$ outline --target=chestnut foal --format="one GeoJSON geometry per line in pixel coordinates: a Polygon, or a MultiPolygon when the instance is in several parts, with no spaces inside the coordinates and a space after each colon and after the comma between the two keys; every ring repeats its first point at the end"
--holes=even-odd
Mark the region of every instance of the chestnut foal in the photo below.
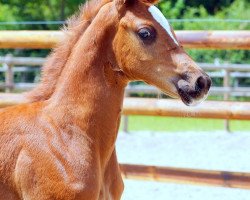
{"type": "Polygon", "coordinates": [[[193,61],[185,52],[177,40],[169,24],[160,11],[153,5],[153,0],[100,0],[87,3],[81,10],[80,14],[72,19],[65,34],[65,38],[52,54],[44,68],[42,81],[40,85],[29,94],[30,103],[12,107],[2,110],[0,114],[0,200],[22,199],[26,200],[63,199],[69,200],[74,199],[94,200],[101,199],[120,199],[123,189],[123,184],[116,156],[115,145],[119,124],[125,87],[129,81],[140,80],[156,86],[166,93],[173,97],[182,99],[185,104],[191,105],[203,100],[208,92],[211,82],[209,78],[193,61]]]}

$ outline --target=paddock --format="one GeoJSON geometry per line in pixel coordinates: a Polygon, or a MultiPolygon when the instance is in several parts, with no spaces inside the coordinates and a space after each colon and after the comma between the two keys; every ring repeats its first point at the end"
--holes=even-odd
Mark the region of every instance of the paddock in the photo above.
{"type": "MultiPolygon", "coordinates": [[[[245,168],[223,168],[204,165],[199,166],[195,164],[188,167],[175,164],[170,165],[170,160],[161,163],[157,162],[153,163],[148,162],[142,163],[135,163],[131,160],[121,159],[121,170],[125,179],[151,180],[155,181],[164,182],[179,183],[201,185],[207,185],[215,187],[224,187],[246,189],[250,189],[250,165],[245,168]]],[[[181,102],[176,100],[150,99],[126,98],[124,102],[123,115],[165,116],[201,118],[240,120],[250,120],[250,103],[247,102],[207,101],[196,107],[185,107],[181,102]]],[[[177,33],[178,38],[183,45],[188,48],[223,49],[250,49],[250,31],[213,31],[209,32],[203,31],[183,31],[177,33]]],[[[34,32],[22,31],[18,32],[10,31],[0,31],[0,48],[30,48],[41,49],[52,48],[58,42],[58,38],[62,37],[62,33],[58,32],[50,32],[44,31],[34,32]]],[[[2,108],[18,104],[25,103],[25,98],[20,94],[4,93],[0,95],[0,107],[2,108]]],[[[123,136],[127,140],[131,140],[128,135],[124,136],[124,133],[119,136],[118,147],[123,143],[123,136]]],[[[124,150],[118,148],[118,156],[126,153],[121,151],[126,151],[132,147],[128,147],[124,150]]],[[[137,187],[142,187],[139,183],[125,182],[129,184],[139,184],[137,187]]],[[[165,148],[163,143],[155,153],[160,152],[160,147],[165,148]]],[[[244,190],[243,192],[250,197],[250,192],[244,190]]],[[[167,149],[166,152],[172,152],[174,149],[167,149]]],[[[163,138],[160,137],[160,140],[155,142],[163,142],[163,138]]],[[[234,155],[227,159],[232,159],[237,155],[234,155]]],[[[240,140],[244,141],[245,134],[240,140]]],[[[159,158],[155,160],[162,160],[161,156],[159,158]]],[[[199,150],[195,148],[194,152],[199,150]]],[[[166,187],[162,185],[158,187],[166,187]]],[[[247,151],[244,152],[247,156],[247,151]]],[[[232,137],[228,135],[225,137],[232,137]]],[[[142,185],[146,184],[141,182],[142,185]]]]}
{"type": "MultiPolygon", "coordinates": [[[[223,176],[233,181],[240,183],[225,171],[231,171],[248,173],[250,170],[249,159],[249,132],[237,132],[230,134],[224,131],[208,132],[181,132],[169,133],[146,131],[132,132],[128,134],[121,132],[118,138],[117,145],[117,150],[119,161],[123,163],[137,164],[141,165],[168,166],[178,168],[175,170],[169,170],[170,173],[167,176],[169,182],[165,182],[155,181],[148,181],[129,179],[125,179],[125,185],[124,200],[132,200],[134,194],[137,199],[142,199],[149,200],[154,198],[162,200],[169,196],[169,199],[182,200],[184,199],[189,200],[223,200],[248,200],[250,196],[250,190],[246,189],[232,188],[229,182],[220,180],[223,176]],[[191,171],[197,182],[192,184],[188,184],[189,175],[191,175],[190,171],[177,171],[184,168],[193,169],[199,169],[199,171],[191,171]],[[200,169],[205,169],[213,172],[208,176],[204,175],[204,180],[200,169]],[[226,187],[217,187],[222,183],[226,187]],[[208,184],[210,180],[214,184],[208,184]],[[219,171],[223,173],[215,173],[219,171]],[[175,179],[174,182],[171,178],[175,179]]],[[[249,180],[245,177],[245,182],[249,187],[249,180]]],[[[244,182],[243,179],[238,181],[244,182]]],[[[156,169],[150,169],[153,171],[156,169]]],[[[157,179],[157,175],[154,177],[157,179]]]]}

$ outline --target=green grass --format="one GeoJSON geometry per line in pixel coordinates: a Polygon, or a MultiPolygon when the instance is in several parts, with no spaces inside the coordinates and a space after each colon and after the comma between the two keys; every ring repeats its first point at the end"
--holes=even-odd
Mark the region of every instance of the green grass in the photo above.
{"type": "MultiPolygon", "coordinates": [[[[203,119],[181,118],[163,117],[139,116],[129,116],[128,121],[129,119],[129,128],[128,126],[129,131],[138,131],[142,130],[155,131],[175,132],[182,131],[207,131],[224,130],[224,120],[207,119],[203,119]]],[[[237,121],[230,121],[230,129],[233,131],[250,131],[250,122],[248,121],[241,121],[235,120],[237,121]]],[[[123,125],[121,125],[122,129],[123,125]]]]}

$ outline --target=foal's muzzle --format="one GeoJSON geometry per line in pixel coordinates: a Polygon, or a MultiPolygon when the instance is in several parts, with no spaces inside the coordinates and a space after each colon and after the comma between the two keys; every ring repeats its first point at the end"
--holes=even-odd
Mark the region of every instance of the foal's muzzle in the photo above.
{"type": "Polygon", "coordinates": [[[182,79],[177,82],[177,89],[178,93],[182,100],[186,105],[196,105],[204,100],[205,100],[208,95],[208,92],[211,86],[212,81],[208,75],[201,75],[193,82],[195,83],[191,83],[187,80],[182,79]]]}

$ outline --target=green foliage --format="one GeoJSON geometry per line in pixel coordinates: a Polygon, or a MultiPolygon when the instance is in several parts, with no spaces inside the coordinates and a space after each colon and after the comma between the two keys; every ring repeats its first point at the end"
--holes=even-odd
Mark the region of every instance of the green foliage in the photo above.
{"type": "MultiPolygon", "coordinates": [[[[61,20],[63,21],[71,15],[78,10],[79,5],[85,1],[81,0],[26,0],[0,0],[0,21],[56,21],[61,20]]],[[[45,30],[57,29],[60,27],[57,25],[18,25],[16,26],[0,26],[0,30],[12,29],[16,29],[45,30]]]]}
{"type": "Polygon", "coordinates": [[[215,14],[211,15],[208,11],[202,4],[197,7],[193,7],[187,6],[186,0],[177,0],[175,4],[170,1],[164,0],[160,2],[159,7],[162,11],[165,16],[170,19],[209,19],[209,22],[194,22],[190,21],[180,22],[176,22],[172,23],[174,29],[179,30],[250,30],[250,23],[242,22],[241,23],[222,21],[228,19],[233,19],[250,20],[250,2],[247,0],[235,0],[229,7],[225,7],[221,10],[216,12],[215,14]],[[214,20],[222,20],[218,22],[214,20]]]}
{"type": "Polygon", "coordinates": [[[159,7],[164,15],[167,17],[168,17],[172,16],[170,17],[175,19],[179,18],[182,14],[182,10],[183,11],[185,7],[184,0],[177,0],[177,1],[174,5],[172,2],[168,1],[161,1],[159,5],[159,7]]]}

